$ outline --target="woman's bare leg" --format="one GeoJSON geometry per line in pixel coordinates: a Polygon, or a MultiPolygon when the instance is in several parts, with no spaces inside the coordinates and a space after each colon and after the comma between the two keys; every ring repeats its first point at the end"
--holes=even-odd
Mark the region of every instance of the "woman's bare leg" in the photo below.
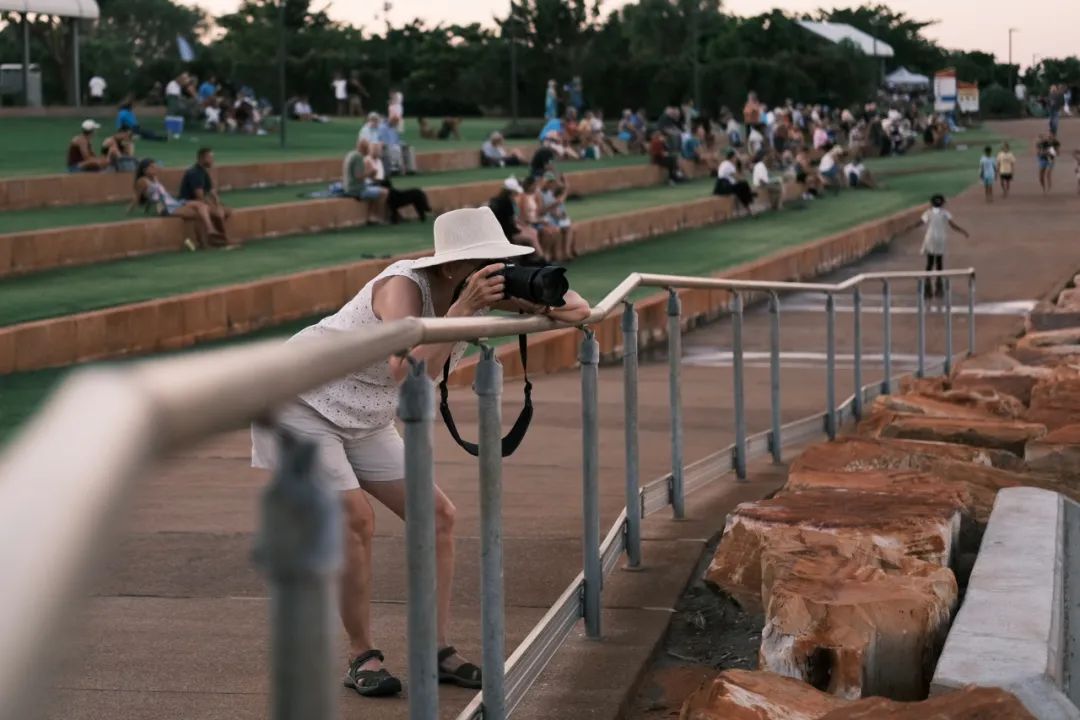
{"type": "MultiPolygon", "coordinates": [[[[339,612],[349,639],[350,660],[355,657],[373,648],[370,617],[372,586],[372,547],[375,525],[374,511],[364,491],[359,488],[341,492],[341,499],[345,517],[345,563],[339,590],[339,612]]],[[[376,670],[382,666],[376,658],[364,664],[363,669],[376,670]]]]}
{"type": "MultiPolygon", "coordinates": [[[[437,587],[437,643],[440,649],[449,645],[448,635],[455,557],[455,548],[453,534],[456,512],[454,505],[441,489],[435,486],[436,561],[437,587]]],[[[365,491],[405,521],[405,491],[404,480],[388,482],[363,482],[362,486],[365,491]]]]}

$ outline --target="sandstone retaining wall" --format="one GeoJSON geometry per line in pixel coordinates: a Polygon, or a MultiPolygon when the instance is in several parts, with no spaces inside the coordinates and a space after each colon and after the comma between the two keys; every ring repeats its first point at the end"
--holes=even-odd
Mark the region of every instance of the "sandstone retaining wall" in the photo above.
{"type": "MultiPolygon", "coordinates": [[[[15,210],[43,207],[102,203],[131,199],[133,175],[129,173],[110,173],[69,173],[0,179],[0,209],[15,210]]],[[[342,157],[279,162],[220,165],[211,172],[219,190],[241,189],[265,186],[339,180],[342,174],[342,157]]],[[[418,172],[426,173],[475,168],[481,166],[479,149],[466,149],[417,153],[416,160],[418,172]]],[[[184,168],[167,168],[161,170],[161,180],[168,187],[178,187],[184,168]]]]}
{"type": "MultiPolygon", "coordinates": [[[[22,275],[58,267],[89,264],[133,256],[181,250],[185,238],[195,238],[194,222],[178,218],[148,217],[136,220],[47,229],[0,235],[0,277],[22,275]]],[[[242,242],[271,237],[362,226],[374,215],[382,216],[383,208],[351,199],[314,199],[295,202],[235,209],[229,223],[231,237],[242,242]]],[[[573,192],[585,195],[656,185],[664,180],[663,172],[655,166],[640,165],[631,167],[581,171],[569,174],[568,179],[573,192]]],[[[434,213],[483,204],[499,191],[501,181],[485,181],[460,185],[428,188],[427,194],[434,213]]],[[[410,207],[403,215],[415,217],[410,207]]]]}
{"type": "MultiPolygon", "coordinates": [[[[0,328],[0,374],[179,348],[205,341],[240,334],[338,308],[373,277],[394,259],[365,261],[188,294],[0,328]]],[[[915,207],[884,219],[861,225],[842,233],[745,264],[724,273],[726,277],[765,280],[790,280],[810,278],[857,259],[917,223],[920,210],[915,207]]],[[[689,203],[649,209],[577,223],[577,242],[581,252],[591,252],[622,242],[725,221],[732,213],[731,199],[710,197],[689,203]]],[[[579,332],[572,328],[530,336],[530,358],[534,373],[564,370],[576,366],[579,332]]],[[[681,292],[684,326],[701,322],[724,313],[729,298],[727,292],[695,290],[681,292]]],[[[666,330],[666,297],[662,292],[638,303],[642,344],[662,339],[666,330]]],[[[594,327],[604,356],[610,358],[621,353],[621,337],[617,312],[594,327]]],[[[521,368],[515,345],[500,347],[499,355],[508,377],[520,376],[521,368]]],[[[454,383],[471,383],[475,361],[465,361],[455,374],[454,383]]]]}

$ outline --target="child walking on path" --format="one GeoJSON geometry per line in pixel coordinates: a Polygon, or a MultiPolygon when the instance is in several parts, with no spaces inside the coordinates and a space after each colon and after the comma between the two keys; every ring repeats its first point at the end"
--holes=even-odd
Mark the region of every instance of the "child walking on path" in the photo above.
{"type": "MultiPolygon", "coordinates": [[[[922,221],[927,227],[921,252],[927,256],[926,271],[942,270],[948,232],[950,227],[968,239],[969,233],[954,222],[951,213],[944,208],[945,202],[944,196],[936,193],[931,199],[931,207],[925,211],[922,217],[922,221]]],[[[944,286],[943,279],[939,277],[935,280],[933,291],[929,281],[924,283],[926,297],[944,296],[944,286]]]]}
{"type": "Polygon", "coordinates": [[[1015,155],[1011,152],[1009,143],[1005,142],[1002,146],[1002,150],[997,154],[997,169],[1001,185],[1003,197],[1008,198],[1016,162],[1015,155]]]}
{"type": "Polygon", "coordinates": [[[983,183],[984,187],[986,202],[993,203],[993,191],[996,178],[996,162],[992,154],[992,147],[988,145],[984,149],[984,154],[980,159],[979,177],[983,183]]]}

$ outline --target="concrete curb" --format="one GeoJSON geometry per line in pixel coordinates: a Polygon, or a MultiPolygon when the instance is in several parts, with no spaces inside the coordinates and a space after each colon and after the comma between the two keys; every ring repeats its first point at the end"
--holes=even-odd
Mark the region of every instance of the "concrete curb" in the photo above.
{"type": "Polygon", "coordinates": [[[932,680],[931,694],[950,692],[970,685],[1000,687],[1014,693],[1031,713],[1041,720],[1061,720],[1080,717],[1080,712],[1063,692],[1066,627],[1063,616],[1065,604],[1065,540],[1067,505],[1076,506],[1054,492],[1036,488],[1020,487],[999,490],[967,588],[966,596],[952,626],[932,680]]]}
{"type": "MultiPolygon", "coordinates": [[[[90,264],[128,257],[182,250],[185,237],[194,237],[192,223],[178,218],[151,218],[0,234],[0,278],[34,273],[55,268],[90,264]]],[[[286,235],[317,232],[366,225],[371,214],[372,204],[351,199],[313,199],[236,209],[228,225],[235,241],[245,242],[286,235]]],[[[661,169],[644,163],[637,166],[596,170],[584,169],[567,174],[574,192],[586,195],[659,185],[666,177],[661,169]]],[[[501,181],[482,181],[463,185],[437,186],[426,190],[434,214],[487,202],[501,188],[501,181]]],[[[411,208],[404,215],[413,217],[411,208]]]]}

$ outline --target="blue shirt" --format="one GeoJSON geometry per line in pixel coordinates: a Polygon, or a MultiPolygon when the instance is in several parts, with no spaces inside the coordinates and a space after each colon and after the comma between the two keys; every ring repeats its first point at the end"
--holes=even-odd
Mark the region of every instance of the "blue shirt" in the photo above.
{"type": "Polygon", "coordinates": [[[205,80],[198,88],[198,96],[203,100],[209,99],[211,97],[216,93],[217,89],[216,85],[205,80]]]}
{"type": "Polygon", "coordinates": [[[397,146],[401,144],[399,134],[389,124],[385,122],[381,124],[378,132],[379,142],[386,146],[397,146]]]}
{"type": "Polygon", "coordinates": [[[563,131],[563,126],[561,120],[557,118],[550,118],[543,127],[538,138],[542,141],[549,132],[553,130],[557,132],[561,135],[563,131]]]}
{"type": "Polygon", "coordinates": [[[116,122],[116,129],[118,130],[125,126],[131,128],[137,127],[138,124],[134,113],[131,109],[123,108],[118,111],[116,122]]]}
{"type": "Polygon", "coordinates": [[[995,158],[983,155],[980,160],[980,177],[985,180],[994,180],[996,173],[996,165],[995,158]]]}

